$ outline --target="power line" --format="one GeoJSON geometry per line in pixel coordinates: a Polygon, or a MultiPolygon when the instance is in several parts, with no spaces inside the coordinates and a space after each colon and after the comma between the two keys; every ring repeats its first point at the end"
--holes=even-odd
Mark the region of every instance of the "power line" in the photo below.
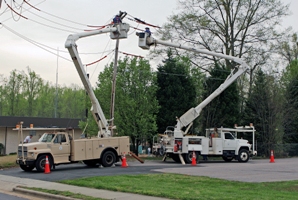
{"type": "Polygon", "coordinates": [[[32,40],[16,32],[8,27],[2,23],[0,21],[0,25],[1,25],[7,30],[21,38],[42,49],[46,51],[63,59],[68,61],[72,62],[72,61],[66,58],[59,55],[57,55],[57,53],[52,52],[49,50],[43,47],[47,47],[47,48],[49,47],[42,44],[32,40]]]}

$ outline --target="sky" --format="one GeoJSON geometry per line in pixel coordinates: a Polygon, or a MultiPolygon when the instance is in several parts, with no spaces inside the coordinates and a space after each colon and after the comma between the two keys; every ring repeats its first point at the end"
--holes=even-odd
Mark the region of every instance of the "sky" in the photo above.
{"type": "MultiPolygon", "coordinates": [[[[8,78],[12,70],[24,71],[27,73],[28,67],[46,81],[63,86],[69,86],[72,84],[82,86],[79,76],[71,60],[68,52],[64,45],[68,35],[93,29],[87,25],[99,26],[108,24],[119,11],[124,11],[129,13],[123,22],[129,23],[131,27],[127,39],[120,40],[119,51],[127,53],[146,57],[149,52],[138,47],[138,39],[135,33],[135,28],[143,29],[146,27],[135,22],[129,19],[135,17],[153,25],[161,26],[166,23],[169,16],[177,12],[178,5],[176,0],[152,0],[148,1],[142,0],[73,0],[29,0],[29,5],[20,0],[15,0],[15,4],[9,0],[0,0],[1,4],[0,13],[0,36],[1,40],[0,49],[0,76],[8,78]],[[10,10],[11,6],[20,16],[10,10]]],[[[115,41],[110,39],[109,34],[102,34],[100,35],[80,39],[77,43],[80,54],[83,63],[88,64],[107,56],[106,58],[99,62],[87,67],[87,71],[90,75],[90,81],[94,87],[97,80],[98,74],[102,71],[107,63],[114,61],[114,54],[112,51],[115,47],[115,41]]],[[[280,0],[286,4],[291,3],[290,10],[293,14],[282,21],[284,27],[292,26],[295,32],[298,32],[298,15],[297,11],[298,5],[298,0],[280,0]]],[[[119,58],[123,58],[125,55],[119,52],[119,58]]],[[[153,35],[156,30],[151,28],[153,35]]]]}

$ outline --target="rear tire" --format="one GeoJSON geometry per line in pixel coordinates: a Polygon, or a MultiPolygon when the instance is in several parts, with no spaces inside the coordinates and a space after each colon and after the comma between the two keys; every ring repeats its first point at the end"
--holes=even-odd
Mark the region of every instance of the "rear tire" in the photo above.
{"type": "MultiPolygon", "coordinates": [[[[193,151],[189,151],[188,153],[184,154],[184,157],[185,163],[192,163],[193,151]]],[[[196,157],[196,161],[198,158],[198,152],[194,152],[196,157]]]]}
{"type": "Polygon", "coordinates": [[[30,172],[36,167],[34,166],[20,165],[20,167],[23,171],[30,172]]]}
{"type": "Polygon", "coordinates": [[[116,159],[116,158],[115,154],[111,151],[106,151],[103,155],[101,159],[101,162],[104,167],[110,167],[115,163],[116,159]]]}
{"type": "Polygon", "coordinates": [[[238,157],[238,161],[241,162],[247,162],[249,159],[249,152],[245,149],[241,149],[239,152],[238,157]]]}

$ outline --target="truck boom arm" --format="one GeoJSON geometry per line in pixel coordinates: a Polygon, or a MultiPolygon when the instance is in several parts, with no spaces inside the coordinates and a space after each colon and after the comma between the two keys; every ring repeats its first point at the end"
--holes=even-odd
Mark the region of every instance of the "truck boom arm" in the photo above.
{"type": "Polygon", "coordinates": [[[186,127],[192,123],[200,114],[203,108],[207,106],[212,100],[220,94],[235,81],[237,80],[237,78],[247,71],[249,67],[243,60],[237,57],[222,54],[206,50],[189,47],[178,44],[171,43],[159,40],[156,39],[146,33],[136,33],[139,37],[139,46],[143,49],[149,49],[151,45],[155,45],[160,44],[166,46],[182,49],[193,52],[198,53],[205,54],[221,58],[231,60],[241,65],[232,70],[230,74],[222,84],[210,95],[202,102],[194,108],[190,109],[179,118],[178,117],[177,123],[175,127],[174,134],[175,137],[180,137],[186,134],[189,129],[188,127],[184,133],[182,130],[183,127],[186,127]]]}
{"type": "Polygon", "coordinates": [[[99,30],[92,31],[74,34],[69,35],[66,41],[65,46],[68,50],[82,82],[88,94],[92,104],[91,111],[94,118],[99,128],[98,137],[102,136],[106,137],[110,136],[109,124],[96,97],[94,93],[90,82],[85,71],[84,66],[80,58],[77,48],[76,41],[81,38],[106,33],[111,33],[111,38],[116,39],[127,38],[127,33],[129,29],[129,24],[118,24],[118,25],[99,30]]]}

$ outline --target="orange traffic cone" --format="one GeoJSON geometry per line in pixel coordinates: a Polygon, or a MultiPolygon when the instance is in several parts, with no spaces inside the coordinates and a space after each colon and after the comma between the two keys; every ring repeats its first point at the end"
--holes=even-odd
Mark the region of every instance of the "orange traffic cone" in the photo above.
{"type": "Polygon", "coordinates": [[[273,150],[271,150],[270,163],[274,163],[275,162],[274,159],[274,155],[273,150]]]}
{"type": "Polygon", "coordinates": [[[194,151],[193,150],[192,161],[192,166],[195,166],[196,164],[196,156],[194,151]]]}
{"type": "Polygon", "coordinates": [[[46,174],[50,173],[50,165],[48,160],[48,156],[46,156],[46,160],[44,173],[46,174]]]}
{"type": "Polygon", "coordinates": [[[125,168],[129,166],[128,165],[126,161],[125,152],[124,153],[122,157],[122,163],[121,167],[125,168]]]}

